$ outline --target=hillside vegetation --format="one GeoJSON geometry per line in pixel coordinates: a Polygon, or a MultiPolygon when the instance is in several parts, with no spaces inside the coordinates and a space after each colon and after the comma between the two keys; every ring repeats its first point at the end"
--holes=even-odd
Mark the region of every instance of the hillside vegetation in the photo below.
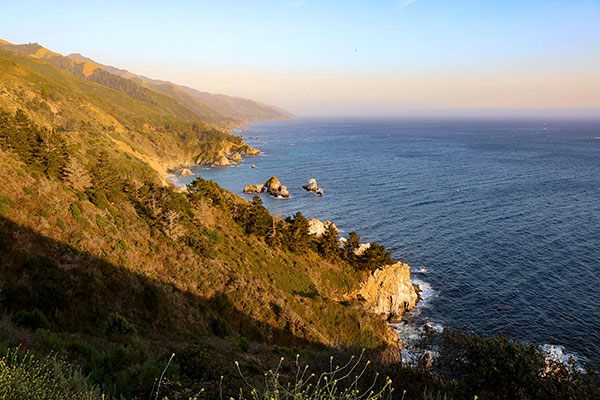
{"type": "Polygon", "coordinates": [[[16,45],[3,41],[0,45],[0,49],[4,49],[45,60],[77,77],[95,82],[124,92],[137,99],[166,107],[175,115],[191,118],[190,111],[195,117],[221,128],[226,128],[252,121],[271,119],[280,119],[289,118],[289,114],[279,109],[252,100],[218,94],[207,93],[165,81],[155,80],[138,75],[122,69],[104,65],[78,54],[72,54],[66,57],[51,51],[35,43],[16,45]]]}
{"type": "Polygon", "coordinates": [[[110,87],[75,75],[41,59],[0,49],[0,397],[5,399],[36,398],[96,399],[188,398],[345,399],[367,398],[372,388],[379,399],[390,394],[391,381],[380,378],[388,374],[408,398],[471,398],[480,392],[491,398],[599,398],[593,375],[546,362],[541,352],[518,343],[461,334],[430,338],[431,344],[448,355],[419,370],[402,365],[396,335],[384,321],[370,314],[358,300],[347,300],[344,295],[357,288],[374,268],[393,261],[384,246],[374,246],[359,257],[353,251],[359,238],[340,249],[337,230],[331,228],[320,238],[308,235],[308,224],[301,212],[283,219],[272,218],[257,196],[251,203],[199,177],[182,192],[160,180],[165,167],[220,152],[225,143],[243,145],[242,141],[215,128],[173,98],[141,86],[110,87]],[[295,355],[311,362],[310,373],[324,378],[308,392],[294,392],[304,365],[295,355]],[[336,365],[353,365],[348,383],[335,378],[336,365]],[[360,363],[349,357],[360,353],[366,348],[360,363]]]}

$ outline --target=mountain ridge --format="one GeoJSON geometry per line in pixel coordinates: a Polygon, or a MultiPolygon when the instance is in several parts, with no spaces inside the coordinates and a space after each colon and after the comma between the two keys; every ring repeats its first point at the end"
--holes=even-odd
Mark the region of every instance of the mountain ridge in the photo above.
{"type": "MultiPolygon", "coordinates": [[[[0,48],[47,61],[77,76],[105,85],[122,87],[127,85],[118,81],[117,77],[138,84],[142,87],[169,96],[194,113],[203,120],[221,128],[228,129],[250,122],[268,119],[284,119],[291,118],[290,114],[278,108],[260,103],[253,100],[219,94],[213,94],[182,86],[166,81],[156,80],[144,77],[116,67],[104,65],[78,53],[73,53],[68,56],[64,56],[48,49],[35,42],[26,44],[15,44],[2,40],[0,44],[0,48]]],[[[133,88],[133,92],[140,90],[133,88]]]]}
{"type": "Polygon", "coordinates": [[[163,80],[155,79],[133,73],[127,70],[102,64],[94,60],[79,53],[73,53],[66,56],[76,60],[88,62],[97,64],[113,74],[118,75],[124,78],[133,80],[147,87],[160,91],[164,93],[173,90],[179,89],[192,96],[197,100],[207,104],[218,112],[227,115],[233,115],[241,119],[246,122],[252,122],[263,119],[275,120],[278,119],[287,119],[293,115],[277,107],[242,97],[201,91],[197,89],[163,80]]]}

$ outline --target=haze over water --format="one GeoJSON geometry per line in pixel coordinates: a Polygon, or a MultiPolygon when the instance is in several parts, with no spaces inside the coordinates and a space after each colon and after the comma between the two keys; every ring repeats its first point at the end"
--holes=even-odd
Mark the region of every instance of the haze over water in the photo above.
{"type": "MultiPolygon", "coordinates": [[[[411,265],[414,280],[432,288],[430,297],[417,310],[405,316],[406,325],[415,329],[426,323],[460,327],[488,334],[502,333],[543,344],[562,344],[570,353],[600,366],[600,140],[600,121],[515,120],[303,119],[254,123],[244,135],[247,142],[263,151],[263,156],[245,159],[240,168],[194,168],[199,175],[251,200],[252,196],[241,194],[244,185],[262,183],[275,174],[289,189],[292,197],[286,201],[261,194],[264,204],[274,214],[290,215],[299,210],[307,217],[334,221],[344,237],[353,229],[366,241],[376,241],[387,246],[395,258],[411,265]],[[326,194],[322,198],[306,192],[300,186],[313,176],[326,194]]],[[[181,183],[191,181],[194,177],[182,178],[181,183]]]]}

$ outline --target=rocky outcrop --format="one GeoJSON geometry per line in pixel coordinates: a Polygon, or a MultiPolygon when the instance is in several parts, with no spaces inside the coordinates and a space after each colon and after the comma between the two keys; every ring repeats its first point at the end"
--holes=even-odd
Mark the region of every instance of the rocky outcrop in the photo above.
{"type": "Polygon", "coordinates": [[[371,243],[361,243],[358,248],[354,250],[354,254],[358,256],[360,256],[364,254],[366,250],[370,248],[371,247],[371,243]]]}
{"type": "Polygon", "coordinates": [[[228,154],[228,159],[233,162],[238,162],[242,161],[242,157],[240,153],[236,152],[235,152],[228,154]]]}
{"type": "Polygon", "coordinates": [[[323,222],[317,219],[313,218],[308,220],[308,234],[316,237],[320,237],[331,227],[337,229],[336,225],[332,221],[327,221],[323,222]]]}
{"type": "Polygon", "coordinates": [[[317,183],[315,178],[311,178],[307,183],[308,184],[303,185],[303,188],[308,191],[322,196],[324,194],[322,189],[318,187],[317,183]]]}
{"type": "Polygon", "coordinates": [[[225,140],[227,141],[222,141],[218,147],[219,149],[216,153],[208,154],[200,154],[195,157],[195,163],[199,165],[209,165],[213,167],[224,167],[229,166],[234,163],[238,163],[242,161],[242,156],[255,156],[260,155],[260,151],[257,149],[250,146],[243,142],[237,143],[225,140]]]}
{"type": "Polygon", "coordinates": [[[274,176],[265,182],[264,186],[266,191],[273,196],[277,197],[288,198],[290,197],[289,191],[288,191],[286,186],[281,185],[280,181],[274,176]]]}
{"type": "Polygon", "coordinates": [[[242,155],[245,156],[256,156],[260,155],[260,150],[257,149],[250,146],[246,144],[236,150],[242,155]]]}
{"type": "Polygon", "coordinates": [[[226,167],[230,165],[231,164],[228,158],[227,158],[221,151],[217,157],[216,157],[215,161],[212,162],[211,166],[214,167],[226,167]]]}
{"type": "Polygon", "coordinates": [[[190,169],[186,168],[185,168],[183,169],[182,169],[179,176],[182,177],[190,176],[194,174],[193,173],[190,169]]]}
{"type": "Polygon", "coordinates": [[[244,193],[259,193],[263,192],[264,188],[264,184],[260,184],[256,185],[247,185],[243,190],[244,193]]]}
{"type": "Polygon", "coordinates": [[[281,185],[280,181],[275,177],[273,176],[263,184],[251,185],[247,185],[243,190],[244,193],[261,193],[265,191],[273,196],[283,198],[289,198],[290,196],[289,192],[286,186],[281,185]]]}
{"type": "Polygon", "coordinates": [[[361,288],[351,293],[346,297],[351,298],[359,299],[370,312],[374,313],[391,322],[399,322],[403,314],[407,311],[414,309],[418,297],[411,282],[410,275],[410,266],[399,261],[398,263],[381,267],[374,271],[363,284],[361,288]]]}

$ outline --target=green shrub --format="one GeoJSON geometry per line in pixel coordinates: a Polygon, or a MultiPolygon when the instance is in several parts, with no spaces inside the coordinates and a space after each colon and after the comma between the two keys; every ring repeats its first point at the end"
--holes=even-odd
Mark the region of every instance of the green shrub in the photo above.
{"type": "Polygon", "coordinates": [[[83,376],[76,370],[71,369],[51,358],[45,359],[39,359],[30,354],[21,352],[15,349],[8,351],[6,355],[0,359],[0,399],[7,400],[90,400],[103,398],[96,387],[91,386],[83,376]]]}
{"type": "Polygon", "coordinates": [[[0,195],[0,215],[5,215],[14,207],[14,203],[9,197],[2,195],[0,195]]]}
{"type": "Polygon", "coordinates": [[[225,337],[230,336],[232,335],[232,331],[230,326],[228,322],[224,319],[222,317],[218,317],[213,323],[213,326],[212,326],[214,334],[220,337],[225,337]]]}
{"type": "Polygon", "coordinates": [[[32,311],[28,311],[22,310],[13,315],[12,320],[16,324],[33,330],[42,329],[50,329],[50,324],[45,315],[37,308],[32,311]]]}
{"type": "Polygon", "coordinates": [[[108,317],[106,321],[105,328],[105,333],[110,336],[115,335],[125,335],[136,334],[137,330],[135,328],[131,323],[126,320],[126,318],[117,313],[111,313],[108,317]]]}

